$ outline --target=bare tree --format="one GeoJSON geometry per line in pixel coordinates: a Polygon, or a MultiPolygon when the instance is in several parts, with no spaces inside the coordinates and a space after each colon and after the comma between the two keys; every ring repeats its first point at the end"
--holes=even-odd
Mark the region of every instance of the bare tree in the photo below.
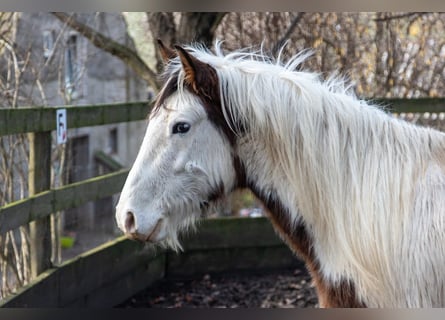
{"type": "MultiPolygon", "coordinates": [[[[44,60],[36,58],[34,44],[28,39],[19,43],[16,32],[21,13],[0,13],[0,102],[1,108],[18,108],[22,106],[48,106],[47,91],[45,91],[45,78],[52,68],[55,72],[64,73],[56,64],[50,67],[54,60],[53,52],[46,55],[44,60]]],[[[28,182],[29,170],[29,138],[27,134],[16,134],[0,137],[0,206],[6,205],[29,196],[28,182]]],[[[0,298],[4,297],[31,280],[31,242],[29,226],[22,226],[17,229],[0,235],[0,298]]],[[[55,167],[51,172],[51,185],[55,187],[61,184],[60,174],[65,162],[65,146],[57,146],[53,144],[51,152],[52,162],[55,167]]],[[[58,248],[58,235],[60,231],[57,227],[57,215],[53,215],[52,233],[47,235],[53,242],[52,248],[58,248]]],[[[60,250],[53,252],[53,262],[58,263],[60,259],[60,250]]],[[[56,50],[60,34],[56,34],[54,46],[51,50],[56,50]]],[[[65,97],[64,93],[60,91],[63,100],[65,97]]],[[[62,29],[61,34],[66,30],[62,29]]]]}
{"type": "MultiPolygon", "coordinates": [[[[25,197],[27,192],[27,159],[28,155],[26,134],[0,137],[0,182],[0,206],[25,197]]],[[[23,72],[29,65],[29,55],[22,55],[16,51],[13,44],[14,30],[17,17],[15,13],[0,13],[0,44],[3,66],[0,78],[0,99],[3,107],[16,108],[22,98],[20,94],[20,86],[23,72]]],[[[3,297],[15,289],[17,285],[21,286],[27,283],[30,277],[28,231],[27,227],[21,227],[17,230],[12,230],[0,236],[0,274],[1,278],[0,297],[3,297]]]]}
{"type": "MultiPolygon", "coordinates": [[[[215,30],[224,16],[224,13],[184,13],[176,15],[172,13],[148,13],[144,17],[148,23],[151,36],[146,35],[144,41],[151,41],[154,47],[156,38],[161,38],[168,45],[179,43],[186,43],[194,41],[209,44],[212,42],[215,30]]],[[[87,25],[77,20],[74,14],[70,15],[54,11],[53,15],[66,24],[87,38],[97,47],[116,56],[124,61],[156,91],[159,89],[157,73],[160,67],[160,63],[156,63],[157,71],[154,70],[142,59],[140,54],[126,46],[122,45],[98,32],[87,25]]],[[[162,60],[156,56],[158,61],[162,60]]]]}
{"type": "Polygon", "coordinates": [[[95,46],[116,56],[126,63],[142,78],[155,88],[158,88],[158,84],[156,81],[156,76],[153,70],[148,67],[142,60],[138,54],[128,47],[119,43],[112,39],[103,35],[87,25],[76,20],[74,15],[69,15],[65,13],[58,12],[54,12],[53,15],[66,24],[90,40],[95,46]]]}
{"type": "Polygon", "coordinates": [[[445,52],[443,35],[445,30],[443,13],[265,13],[242,12],[228,14],[220,25],[216,32],[216,37],[225,39],[225,46],[229,50],[262,44],[264,49],[276,54],[279,47],[288,40],[282,54],[289,56],[310,48],[314,53],[313,58],[306,62],[305,66],[316,72],[320,72],[322,76],[337,72],[346,76],[351,80],[357,94],[364,97],[411,97],[444,95],[444,58],[445,52]]]}

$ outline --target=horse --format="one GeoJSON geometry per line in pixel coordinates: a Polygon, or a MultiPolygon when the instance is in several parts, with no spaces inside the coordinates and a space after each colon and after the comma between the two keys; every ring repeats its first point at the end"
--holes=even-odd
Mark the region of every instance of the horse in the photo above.
{"type": "Polygon", "coordinates": [[[358,98],[342,78],[335,76],[324,79],[318,74],[300,67],[311,53],[304,51],[283,62],[281,52],[276,59],[260,51],[239,50],[226,53],[217,42],[212,50],[198,44],[168,48],[159,41],[159,49],[165,61],[164,84],[149,115],[147,129],[138,154],[125,182],[116,209],[116,220],[120,229],[131,238],[144,242],[159,243],[176,250],[181,250],[178,234],[188,231],[216,204],[235,189],[248,187],[263,204],[268,217],[277,233],[296,255],[303,260],[312,278],[321,307],[445,307],[445,133],[408,123],[393,116],[378,104],[358,98]]]}

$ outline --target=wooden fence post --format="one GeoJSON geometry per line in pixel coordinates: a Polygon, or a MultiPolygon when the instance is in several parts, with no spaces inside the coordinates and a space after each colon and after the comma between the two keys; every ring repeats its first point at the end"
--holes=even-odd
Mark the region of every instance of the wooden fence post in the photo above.
{"type": "MultiPolygon", "coordinates": [[[[50,189],[51,151],[51,132],[39,132],[37,133],[29,133],[29,158],[28,179],[29,195],[31,195],[50,189]]],[[[30,223],[30,239],[31,277],[34,278],[44,271],[51,267],[51,256],[52,252],[51,243],[51,218],[50,216],[36,220],[30,223]]]]}

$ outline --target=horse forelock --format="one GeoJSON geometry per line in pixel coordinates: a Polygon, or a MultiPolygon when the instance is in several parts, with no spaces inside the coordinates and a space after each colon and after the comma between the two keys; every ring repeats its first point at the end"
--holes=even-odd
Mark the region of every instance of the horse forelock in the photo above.
{"type": "Polygon", "coordinates": [[[150,116],[154,116],[162,107],[167,107],[165,104],[166,100],[175,93],[185,94],[192,94],[198,97],[209,119],[216,127],[222,131],[232,146],[236,139],[235,134],[231,129],[225,118],[222,108],[219,78],[215,69],[210,64],[206,70],[197,70],[197,76],[200,77],[199,82],[205,85],[201,87],[196,87],[188,83],[184,79],[184,74],[178,57],[171,60],[161,78],[165,82],[157,98],[155,104],[150,116]]]}

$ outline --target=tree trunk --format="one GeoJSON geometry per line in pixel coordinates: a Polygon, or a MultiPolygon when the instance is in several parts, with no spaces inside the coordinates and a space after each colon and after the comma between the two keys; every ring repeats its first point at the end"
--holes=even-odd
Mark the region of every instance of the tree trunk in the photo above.
{"type": "MultiPolygon", "coordinates": [[[[179,25],[176,26],[174,13],[157,12],[155,13],[146,13],[152,36],[152,41],[159,39],[168,47],[171,47],[176,44],[189,44],[195,42],[201,43],[208,46],[212,44],[215,34],[216,29],[224,17],[225,13],[181,13],[179,20],[179,25]]],[[[157,59],[158,63],[156,68],[160,73],[163,68],[163,63],[158,51],[156,51],[157,59]]]]}
{"type": "Polygon", "coordinates": [[[189,13],[183,13],[178,27],[177,34],[177,40],[181,43],[186,43],[197,42],[202,43],[207,46],[210,46],[213,42],[215,31],[219,24],[222,20],[226,13],[216,13],[218,12],[210,13],[193,13],[189,13]]]}

